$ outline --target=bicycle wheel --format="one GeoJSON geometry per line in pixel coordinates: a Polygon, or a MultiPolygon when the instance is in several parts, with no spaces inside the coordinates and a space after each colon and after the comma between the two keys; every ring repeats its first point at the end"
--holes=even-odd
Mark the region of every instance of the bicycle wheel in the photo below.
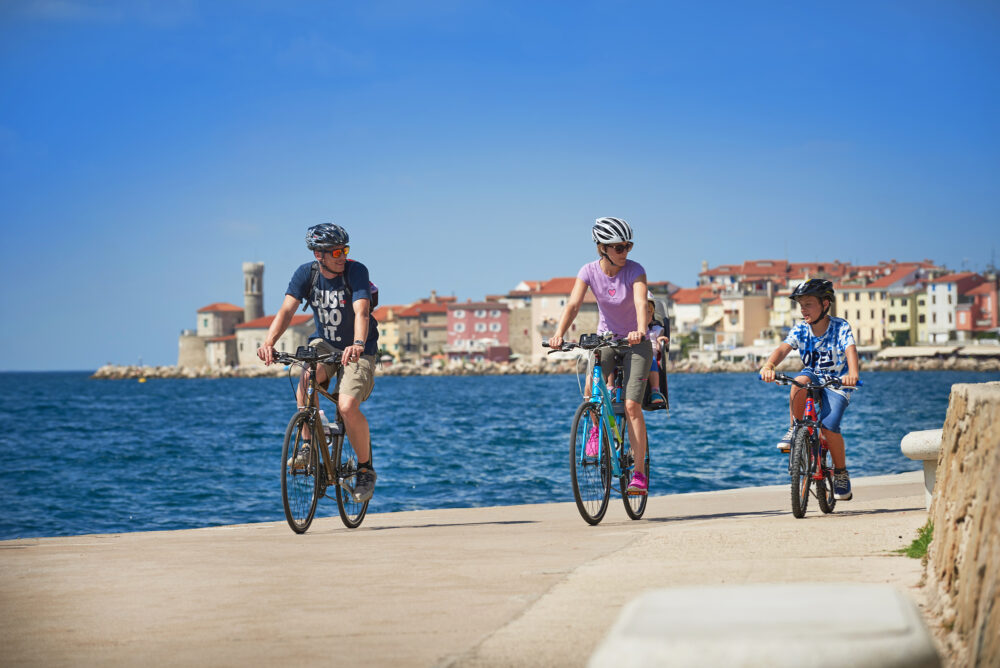
{"type": "Polygon", "coordinates": [[[367,510],[370,499],[360,502],[355,500],[353,493],[358,471],[358,458],[346,436],[342,434],[333,437],[334,443],[334,464],[336,468],[336,479],[333,483],[336,489],[335,495],[341,520],[349,528],[357,528],[362,522],[367,510]]]}
{"type": "Polygon", "coordinates": [[[810,464],[811,438],[806,428],[798,428],[795,432],[790,452],[790,459],[789,470],[791,481],[791,502],[793,517],[800,518],[805,516],[809,495],[809,488],[812,480],[810,464]]]}
{"type": "Polygon", "coordinates": [[[823,480],[816,482],[816,488],[815,492],[819,507],[822,512],[826,514],[833,512],[836,502],[833,484],[833,474],[832,469],[827,466],[827,452],[823,450],[822,455],[823,480]]]}
{"type": "MultiPolygon", "coordinates": [[[[622,475],[619,480],[620,490],[627,515],[634,520],[641,519],[647,505],[648,494],[630,495],[627,490],[634,467],[634,457],[629,439],[627,426],[624,435],[625,440],[623,446],[623,460],[621,464],[622,475]]],[[[648,482],[649,479],[649,465],[650,459],[648,437],[643,472],[648,482]]]]}
{"type": "Polygon", "coordinates": [[[301,412],[293,416],[286,430],[282,451],[282,470],[281,487],[285,517],[290,527],[297,533],[303,533],[309,528],[314,516],[318,499],[319,481],[317,474],[317,452],[313,448],[305,468],[297,468],[292,465],[303,444],[303,428],[308,426],[311,434],[315,426],[312,422],[308,413],[301,412]]]}
{"type": "Polygon", "coordinates": [[[570,439],[570,469],[574,496],[578,510],[585,521],[592,525],[598,524],[606,512],[610,496],[611,478],[610,444],[607,432],[603,434],[599,456],[587,457],[585,452],[587,439],[592,425],[599,421],[600,413],[596,404],[585,402],[578,407],[574,417],[570,439]]]}

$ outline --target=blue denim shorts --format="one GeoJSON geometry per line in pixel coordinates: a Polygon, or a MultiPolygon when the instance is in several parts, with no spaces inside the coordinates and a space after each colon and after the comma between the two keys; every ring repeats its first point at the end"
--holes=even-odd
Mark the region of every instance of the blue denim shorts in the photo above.
{"type": "MultiPolygon", "coordinates": [[[[820,420],[824,429],[834,433],[840,433],[840,422],[850,400],[846,393],[827,388],[823,392],[820,410],[820,420]]],[[[822,380],[810,371],[802,370],[794,375],[810,377],[812,383],[818,383],[822,380]]]]}

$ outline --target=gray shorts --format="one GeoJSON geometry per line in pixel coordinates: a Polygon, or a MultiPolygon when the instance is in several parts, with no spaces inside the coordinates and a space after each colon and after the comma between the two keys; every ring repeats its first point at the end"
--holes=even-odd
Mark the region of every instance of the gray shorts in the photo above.
{"type": "MultiPolygon", "coordinates": [[[[654,354],[651,342],[645,339],[639,343],[632,345],[629,349],[620,353],[624,359],[623,377],[624,389],[623,396],[625,400],[631,400],[641,403],[643,398],[654,354]]],[[[617,367],[613,348],[609,347],[601,347],[602,369],[606,379],[617,367]]],[[[588,385],[593,372],[593,356],[590,356],[587,373],[588,385]]]]}
{"type": "MultiPolygon", "coordinates": [[[[363,355],[361,358],[344,366],[340,364],[339,360],[335,363],[324,363],[320,364],[326,372],[328,378],[336,377],[338,381],[337,388],[338,393],[353,397],[363,402],[369,398],[374,386],[374,372],[377,358],[373,355],[363,355]]],[[[315,348],[322,354],[328,353],[336,349],[323,339],[313,339],[309,341],[309,345],[315,348]]]]}

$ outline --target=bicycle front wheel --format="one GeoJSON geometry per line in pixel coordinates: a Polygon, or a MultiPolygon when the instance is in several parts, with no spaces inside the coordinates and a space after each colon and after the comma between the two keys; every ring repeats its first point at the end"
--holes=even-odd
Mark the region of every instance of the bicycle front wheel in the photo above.
{"type": "Polygon", "coordinates": [[[578,407],[574,417],[570,439],[570,469],[574,496],[578,510],[585,521],[592,525],[598,524],[606,512],[609,502],[611,483],[611,469],[609,434],[604,433],[597,452],[587,453],[587,442],[593,426],[599,424],[600,414],[597,404],[585,402],[578,407]]]}
{"type": "Polygon", "coordinates": [[[336,467],[334,484],[336,489],[336,498],[339,512],[342,522],[349,528],[357,528],[362,522],[367,510],[370,499],[360,502],[355,499],[353,492],[356,483],[358,470],[358,457],[346,436],[342,434],[334,437],[334,466],[336,467]]]}
{"type": "Polygon", "coordinates": [[[790,452],[790,461],[789,468],[791,487],[791,501],[793,517],[801,518],[805,515],[809,497],[809,489],[812,481],[811,460],[812,440],[806,428],[800,428],[795,431],[790,452]]]}
{"type": "Polygon", "coordinates": [[[301,412],[293,416],[286,430],[282,451],[282,470],[281,487],[285,517],[292,530],[300,534],[308,529],[314,517],[319,494],[318,461],[316,449],[311,447],[305,462],[298,461],[304,444],[304,430],[308,429],[311,435],[315,426],[308,413],[301,412]]]}
{"type": "Polygon", "coordinates": [[[816,496],[820,510],[826,514],[833,512],[836,504],[836,499],[833,484],[832,469],[828,467],[827,451],[822,451],[822,460],[823,480],[816,481],[816,496]]]}
{"type": "MultiPolygon", "coordinates": [[[[619,481],[622,498],[627,515],[634,520],[640,519],[644,513],[647,504],[648,494],[630,495],[627,490],[634,467],[634,456],[629,439],[627,426],[625,426],[625,442],[623,449],[622,475],[619,481]]],[[[647,435],[646,441],[647,445],[643,468],[641,469],[645,476],[648,484],[649,476],[650,449],[647,435]]]]}

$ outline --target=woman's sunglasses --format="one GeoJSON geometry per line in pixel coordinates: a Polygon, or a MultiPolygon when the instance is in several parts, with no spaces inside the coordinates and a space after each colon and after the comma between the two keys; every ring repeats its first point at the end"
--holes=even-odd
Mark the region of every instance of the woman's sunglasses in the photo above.
{"type": "Polygon", "coordinates": [[[616,253],[622,253],[630,250],[633,248],[633,244],[631,242],[624,244],[610,245],[606,245],[606,247],[615,250],[616,253]]]}
{"type": "Polygon", "coordinates": [[[328,253],[334,258],[339,258],[348,254],[350,247],[346,245],[345,247],[326,251],[328,253]]]}

